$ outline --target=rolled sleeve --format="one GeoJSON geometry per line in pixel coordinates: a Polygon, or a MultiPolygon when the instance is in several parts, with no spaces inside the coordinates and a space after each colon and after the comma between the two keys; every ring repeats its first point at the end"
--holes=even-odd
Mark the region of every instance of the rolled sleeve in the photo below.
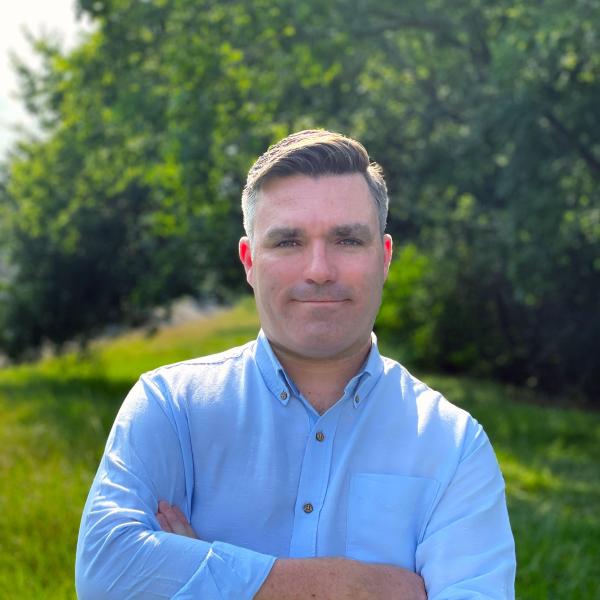
{"type": "Polygon", "coordinates": [[[159,500],[164,499],[179,506],[190,519],[189,485],[193,478],[186,455],[190,450],[187,445],[183,418],[149,381],[140,380],[130,392],[117,416],[83,513],[78,542],[75,579],[78,597],[82,600],[137,598],[152,599],[164,598],[251,599],[260,587],[275,561],[274,557],[224,543],[193,539],[161,531],[155,515],[159,500]]]}
{"type": "Polygon", "coordinates": [[[225,543],[215,542],[210,548],[196,573],[192,576],[187,584],[173,597],[177,600],[195,600],[199,598],[252,598],[259,590],[270,571],[276,559],[271,556],[265,555],[225,543]]]}

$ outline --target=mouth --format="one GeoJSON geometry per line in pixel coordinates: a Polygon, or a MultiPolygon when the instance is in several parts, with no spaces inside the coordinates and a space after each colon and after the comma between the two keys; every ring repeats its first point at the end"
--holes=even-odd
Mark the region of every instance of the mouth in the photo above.
{"type": "Polygon", "coordinates": [[[338,285],[326,285],[320,286],[312,285],[298,286],[289,290],[289,295],[288,297],[290,301],[308,305],[325,307],[330,306],[338,306],[352,301],[353,294],[351,289],[347,286],[338,285]]]}
{"type": "Polygon", "coordinates": [[[326,305],[341,304],[349,301],[349,299],[316,299],[314,300],[308,299],[306,300],[292,300],[295,302],[306,304],[322,305],[326,305]]]}

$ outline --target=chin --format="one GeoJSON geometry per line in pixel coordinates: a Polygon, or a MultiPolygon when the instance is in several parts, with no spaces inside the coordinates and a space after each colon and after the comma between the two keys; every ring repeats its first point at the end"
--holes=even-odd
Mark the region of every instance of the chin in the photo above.
{"type": "Polygon", "coordinates": [[[337,358],[352,354],[358,350],[362,345],[358,340],[349,340],[345,342],[341,341],[338,337],[331,339],[328,335],[326,339],[322,336],[315,336],[305,340],[301,343],[296,344],[298,354],[307,358],[320,359],[327,360],[325,359],[337,358]]]}

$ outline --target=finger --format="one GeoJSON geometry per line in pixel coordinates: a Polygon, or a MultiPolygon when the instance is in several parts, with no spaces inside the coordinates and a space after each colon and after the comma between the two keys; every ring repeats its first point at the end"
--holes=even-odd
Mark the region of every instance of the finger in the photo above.
{"type": "Polygon", "coordinates": [[[166,500],[161,500],[158,505],[158,509],[157,518],[160,523],[164,523],[165,527],[161,524],[161,528],[168,532],[175,533],[174,526],[177,522],[177,518],[170,504],[166,500]]]}
{"type": "Polygon", "coordinates": [[[166,532],[173,533],[173,531],[169,524],[168,520],[167,520],[163,514],[159,512],[159,513],[156,514],[157,519],[162,530],[166,532]]]}
{"type": "Polygon", "coordinates": [[[196,538],[197,537],[195,532],[191,526],[189,522],[183,513],[178,507],[174,505],[172,509],[177,518],[179,523],[183,526],[184,531],[184,535],[189,537],[196,538]]]}
{"type": "Polygon", "coordinates": [[[189,525],[189,523],[187,519],[183,513],[179,508],[178,506],[174,505],[171,508],[175,516],[178,520],[179,521],[184,524],[189,525]]]}
{"type": "Polygon", "coordinates": [[[194,531],[184,515],[177,506],[172,506],[169,515],[169,521],[175,533],[189,537],[196,538],[196,535],[194,531]]]}
{"type": "Polygon", "coordinates": [[[191,537],[196,537],[194,532],[184,515],[177,507],[169,505],[168,503],[163,501],[159,505],[159,509],[161,513],[165,517],[172,532],[176,534],[191,537]]]}

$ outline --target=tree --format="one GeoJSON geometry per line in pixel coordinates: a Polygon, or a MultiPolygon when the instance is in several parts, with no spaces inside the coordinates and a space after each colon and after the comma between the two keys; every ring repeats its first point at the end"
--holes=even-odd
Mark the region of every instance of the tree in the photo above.
{"type": "MultiPolygon", "coordinates": [[[[221,6],[212,3],[115,1],[102,3],[80,2],[80,9],[94,17],[99,27],[80,48],[66,56],[47,40],[36,43],[45,65],[39,74],[20,64],[26,104],[40,119],[47,132],[42,139],[22,143],[11,162],[4,195],[5,245],[15,272],[6,285],[2,346],[14,358],[47,340],[58,345],[77,336],[84,340],[110,321],[142,322],[153,307],[187,292],[223,299],[242,287],[239,268],[231,251],[241,233],[239,198],[245,172],[260,149],[301,122],[300,107],[314,98],[314,119],[332,112],[337,93],[330,84],[338,72],[337,63],[320,65],[310,48],[331,45],[313,32],[301,37],[291,23],[296,18],[304,20],[319,13],[306,6],[233,3],[221,6]]],[[[324,51],[325,62],[337,52],[324,51]]]]}
{"type": "MultiPolygon", "coordinates": [[[[388,113],[380,128],[368,127],[368,143],[394,149],[401,197],[397,233],[416,241],[431,270],[426,274],[433,322],[411,351],[426,365],[455,370],[471,370],[553,390],[577,388],[596,398],[600,381],[596,359],[600,329],[597,306],[600,289],[600,244],[598,178],[600,124],[594,100],[599,94],[600,46],[593,26],[600,9],[594,2],[554,2],[538,5],[510,2],[488,4],[470,3],[439,3],[437,13],[432,2],[413,12],[412,37],[395,31],[389,34],[390,56],[399,57],[393,70],[379,60],[387,72],[376,79],[383,99],[397,89],[397,116],[388,113]]],[[[396,318],[387,314],[385,330],[402,338],[420,325],[408,315],[399,313],[396,318]]],[[[395,27],[390,18],[385,27],[395,27]]]]}
{"type": "Polygon", "coordinates": [[[7,168],[1,198],[5,229],[2,252],[9,266],[0,298],[3,345],[15,356],[47,339],[56,342],[91,334],[106,320],[142,320],[152,307],[186,291],[223,298],[240,290],[242,278],[233,249],[241,232],[239,198],[246,170],[260,151],[292,130],[321,125],[359,137],[385,169],[392,196],[390,230],[402,246],[392,272],[388,309],[382,314],[381,333],[407,341],[411,357],[425,365],[452,370],[468,370],[557,390],[573,386],[597,398],[599,376],[596,361],[600,322],[596,305],[600,290],[599,141],[600,43],[596,29],[600,8],[593,0],[550,0],[543,4],[518,1],[446,0],[369,1],[259,0],[255,2],[82,0],[78,7],[97,22],[97,31],[68,56],[46,41],[37,42],[46,64],[39,73],[21,66],[25,100],[47,128],[44,138],[22,143],[7,168]],[[406,296],[407,273],[417,296],[406,296]]]}

